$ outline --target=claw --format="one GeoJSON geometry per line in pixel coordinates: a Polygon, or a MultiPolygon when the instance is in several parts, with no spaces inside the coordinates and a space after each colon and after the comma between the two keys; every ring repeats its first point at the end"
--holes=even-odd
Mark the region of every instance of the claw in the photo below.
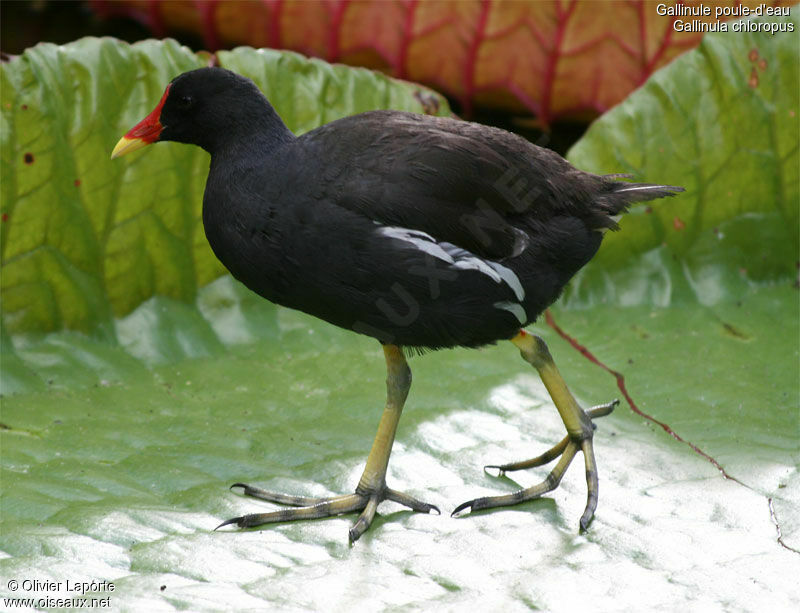
{"type": "Polygon", "coordinates": [[[483,468],[484,472],[485,472],[491,476],[499,478],[505,475],[505,471],[501,465],[485,465],[483,468]],[[498,471],[496,475],[491,473],[489,469],[494,469],[498,471]]]}
{"type": "Polygon", "coordinates": [[[455,508],[451,514],[451,517],[455,517],[458,513],[469,507],[471,513],[473,504],[477,499],[476,500],[472,500],[462,503],[455,508]]]}
{"type": "Polygon", "coordinates": [[[216,531],[225,526],[235,524],[239,527],[243,527],[241,523],[245,516],[241,516],[239,517],[235,517],[227,520],[223,522],[213,529],[216,531]]]}

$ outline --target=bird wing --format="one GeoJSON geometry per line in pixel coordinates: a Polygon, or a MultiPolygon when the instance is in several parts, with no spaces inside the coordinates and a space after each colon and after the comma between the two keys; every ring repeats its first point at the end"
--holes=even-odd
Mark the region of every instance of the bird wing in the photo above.
{"type": "Polygon", "coordinates": [[[321,172],[313,180],[317,183],[319,195],[341,207],[368,217],[377,223],[421,231],[483,257],[500,260],[518,256],[528,246],[531,224],[523,220],[536,208],[536,218],[545,221],[554,211],[559,200],[558,191],[565,174],[579,173],[558,155],[548,150],[535,147],[520,137],[498,129],[445,118],[435,118],[400,112],[376,111],[334,121],[299,138],[310,159],[319,156],[321,172]]]}

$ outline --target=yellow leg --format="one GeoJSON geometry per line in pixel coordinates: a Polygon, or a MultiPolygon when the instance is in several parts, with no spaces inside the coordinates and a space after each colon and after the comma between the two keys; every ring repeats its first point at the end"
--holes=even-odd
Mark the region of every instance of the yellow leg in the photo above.
{"type": "Polygon", "coordinates": [[[398,423],[411,385],[412,375],[401,349],[393,345],[383,345],[386,360],[387,372],[387,400],[365,468],[356,490],[372,491],[383,487],[390,454],[395,437],[398,423]]]}
{"type": "Polygon", "coordinates": [[[542,483],[507,495],[478,498],[461,504],[453,512],[453,516],[468,507],[471,511],[512,505],[537,498],[557,487],[578,450],[582,451],[584,456],[588,494],[586,507],[580,521],[581,530],[586,530],[593,517],[598,498],[598,478],[592,443],[594,426],[591,419],[609,414],[618,405],[618,400],[583,411],[569,390],[560,374],[544,341],[540,337],[521,332],[511,340],[519,349],[522,357],[536,368],[566,427],[567,436],[545,453],[530,460],[502,465],[493,465],[485,467],[497,469],[500,473],[543,465],[560,456],[559,462],[542,483]]]}
{"type": "Polygon", "coordinates": [[[240,527],[252,527],[270,523],[326,517],[361,510],[361,514],[349,532],[350,541],[354,542],[368,529],[375,515],[378,503],[384,500],[390,500],[409,507],[413,510],[427,513],[433,510],[439,512],[438,508],[398,491],[387,488],[385,481],[386,471],[400,416],[411,385],[411,373],[401,349],[393,345],[383,345],[387,368],[387,401],[367,463],[354,494],[325,498],[291,496],[267,491],[241,483],[236,483],[230,487],[241,487],[245,495],[298,508],[262,513],[250,514],[226,520],[216,528],[234,524],[240,527]]]}

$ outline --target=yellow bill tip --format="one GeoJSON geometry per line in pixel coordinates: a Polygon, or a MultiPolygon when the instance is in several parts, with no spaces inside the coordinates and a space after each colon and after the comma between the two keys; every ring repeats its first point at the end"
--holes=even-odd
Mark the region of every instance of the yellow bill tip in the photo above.
{"type": "Polygon", "coordinates": [[[111,154],[111,160],[115,159],[133,151],[135,151],[144,147],[150,143],[140,138],[129,138],[124,136],[118,141],[111,154]]]}

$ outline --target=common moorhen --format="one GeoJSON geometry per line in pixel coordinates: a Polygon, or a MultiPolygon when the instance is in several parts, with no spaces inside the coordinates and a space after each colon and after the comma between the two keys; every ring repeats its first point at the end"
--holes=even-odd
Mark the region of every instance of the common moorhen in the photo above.
{"type": "Polygon", "coordinates": [[[454,512],[506,506],[537,498],[556,487],[579,449],[584,456],[589,497],[579,527],[586,529],[597,505],[598,481],[592,443],[594,418],[611,413],[617,401],[585,411],[578,405],[559,373],[543,339],[522,330],[556,299],[567,282],[598,250],[605,231],[617,228],[616,217],[633,203],[674,195],[681,187],[622,182],[619,175],[600,176],[577,170],[555,153],[502,130],[461,120],[382,110],[339,119],[296,138],[251,80],[217,67],[192,70],[173,79],[155,109],[120,140],[111,154],[113,159],[160,140],[198,145],[212,155],[203,203],[203,226],[212,249],[233,276],[269,301],[313,315],[343,328],[373,337],[382,344],[387,367],[387,401],[366,466],[354,494],[328,498],[306,498],[273,493],[237,482],[246,495],[299,508],[245,515],[224,522],[242,527],[362,511],[349,533],[353,542],[367,530],[381,500],[392,500],[421,513],[439,509],[386,486],[386,470],[399,419],[412,379],[403,351],[478,346],[509,339],[539,373],[565,425],[568,435],[550,450],[531,460],[494,467],[502,472],[543,465],[560,456],[558,464],[542,483],[511,494],[473,499],[458,506],[454,512]]]}

